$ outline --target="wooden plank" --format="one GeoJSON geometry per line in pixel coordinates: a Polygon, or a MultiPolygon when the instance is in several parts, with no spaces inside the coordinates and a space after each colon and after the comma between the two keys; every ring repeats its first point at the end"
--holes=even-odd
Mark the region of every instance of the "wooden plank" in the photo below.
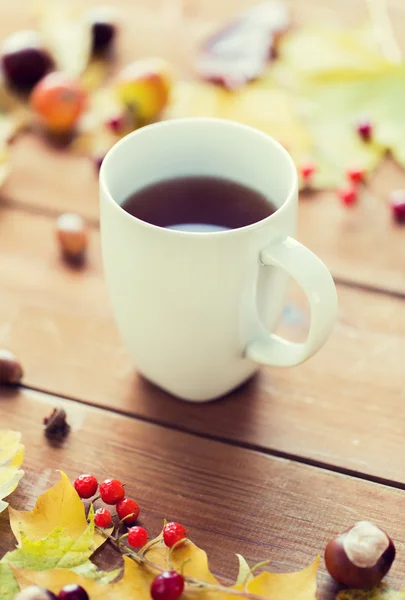
{"type": "MultiPolygon", "coordinates": [[[[404,300],[339,286],[339,318],[331,339],[318,355],[305,364],[294,369],[263,368],[259,377],[221,401],[206,405],[195,405],[174,400],[136,375],[131,359],[122,344],[114,324],[101,273],[98,233],[92,232],[89,265],[84,271],[73,270],[59,260],[52,230],[53,221],[47,217],[3,209],[0,221],[0,263],[1,283],[0,306],[0,346],[9,347],[20,357],[25,369],[24,382],[29,386],[68,396],[181,428],[316,461],[404,484],[404,473],[401,459],[405,427],[403,358],[405,351],[404,300]]],[[[301,296],[293,291],[283,322],[284,332],[293,339],[304,339],[308,322],[307,309],[301,296]]]]}
{"type": "MultiPolygon", "coordinates": [[[[404,173],[387,163],[375,177],[369,193],[365,195],[358,207],[349,211],[343,209],[334,194],[323,194],[301,204],[299,238],[325,260],[335,276],[341,279],[398,292],[405,293],[405,255],[400,249],[404,231],[393,226],[387,205],[387,195],[392,188],[404,186],[404,173]]],[[[188,73],[194,52],[199,40],[219,23],[229,18],[239,9],[253,4],[256,0],[227,0],[221,3],[202,0],[159,0],[136,2],[121,0],[112,4],[121,8],[126,23],[122,29],[117,65],[144,55],[164,55],[175,65],[178,73],[188,73]]],[[[97,177],[91,160],[53,149],[30,133],[18,140],[11,150],[13,172],[2,193],[10,202],[31,206],[52,212],[77,211],[94,220],[98,219],[97,177]]],[[[297,24],[340,20],[344,23],[351,24],[366,16],[366,3],[358,2],[329,0],[321,4],[314,0],[306,3],[290,2],[297,24]]],[[[35,20],[28,0],[24,0],[0,12],[0,36],[25,26],[34,26],[35,20]]],[[[396,0],[392,0],[388,5],[400,45],[405,49],[404,19],[404,5],[396,0]]]]}
{"type": "MultiPolygon", "coordinates": [[[[25,468],[27,473],[16,493],[11,498],[12,507],[31,508],[35,498],[58,479],[54,469],[64,469],[71,478],[82,472],[92,471],[100,478],[112,476],[122,479],[127,485],[128,495],[136,498],[142,509],[141,521],[153,535],[160,530],[163,517],[179,520],[185,524],[193,540],[207,550],[214,572],[229,584],[236,573],[236,552],[242,552],[251,564],[268,557],[275,571],[297,570],[308,564],[323,548],[333,533],[340,531],[360,519],[366,518],[385,528],[394,538],[399,549],[405,541],[405,524],[398,516],[405,510],[405,494],[397,490],[239,448],[177,432],[104,411],[30,392],[20,393],[7,392],[3,389],[0,393],[0,423],[22,432],[26,450],[25,468]],[[69,437],[59,445],[52,446],[43,437],[41,420],[53,406],[62,404],[67,411],[72,427],[69,437]]],[[[390,579],[392,585],[404,585],[405,554],[399,551],[390,579]]],[[[13,546],[5,515],[0,517],[0,554],[13,546]]],[[[333,587],[322,565],[319,578],[320,600],[331,599],[333,587]]],[[[101,563],[114,567],[111,552],[103,551],[101,563]]]]}

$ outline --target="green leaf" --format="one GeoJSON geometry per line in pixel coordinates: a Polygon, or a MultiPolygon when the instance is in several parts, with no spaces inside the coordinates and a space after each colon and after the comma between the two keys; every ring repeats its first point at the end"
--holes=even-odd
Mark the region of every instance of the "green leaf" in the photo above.
{"type": "MultiPolygon", "coordinates": [[[[38,540],[32,540],[22,534],[18,549],[7,553],[3,558],[0,563],[8,578],[9,582],[15,581],[13,574],[9,568],[10,566],[38,571],[49,570],[59,568],[74,570],[84,576],[109,582],[117,577],[117,571],[111,573],[98,572],[96,567],[89,559],[95,549],[94,509],[91,505],[88,517],[89,523],[85,530],[76,540],[67,534],[66,528],[57,527],[45,538],[38,540]]],[[[0,594],[0,600],[7,600],[7,596],[3,599],[0,594]]]]}
{"type": "Polygon", "coordinates": [[[0,600],[13,600],[14,596],[18,593],[19,587],[12,572],[10,568],[7,564],[0,564],[0,600]]]}
{"type": "Polygon", "coordinates": [[[236,554],[239,562],[239,570],[237,578],[235,585],[242,585],[249,582],[254,578],[251,572],[251,569],[248,564],[244,557],[240,554],[236,554]]]}
{"type": "Polygon", "coordinates": [[[385,584],[380,584],[371,590],[365,591],[352,589],[340,591],[336,596],[336,600],[405,600],[405,591],[396,591],[385,584]]]}
{"type": "Polygon", "coordinates": [[[109,572],[97,570],[96,565],[89,560],[84,563],[72,569],[71,570],[78,575],[94,580],[101,583],[107,584],[113,581],[122,573],[122,569],[117,569],[109,572]]]}

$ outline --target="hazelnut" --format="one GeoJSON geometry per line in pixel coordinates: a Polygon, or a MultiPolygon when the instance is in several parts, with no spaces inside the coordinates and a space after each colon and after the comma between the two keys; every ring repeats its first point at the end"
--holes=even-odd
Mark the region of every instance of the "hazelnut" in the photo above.
{"type": "Polygon", "coordinates": [[[50,591],[45,589],[38,586],[29,586],[15,595],[13,600],[57,600],[57,596],[50,591]]]}
{"type": "Polygon", "coordinates": [[[361,521],[348,529],[343,533],[330,540],[325,551],[325,561],[326,567],[331,576],[339,583],[352,588],[369,589],[378,584],[388,572],[394,560],[396,552],[393,541],[382,529],[367,521],[361,521]]]}
{"type": "Polygon", "coordinates": [[[64,258],[73,261],[80,261],[84,259],[85,253],[88,243],[88,239],[85,222],[80,215],[72,213],[66,213],[57,218],[56,225],[57,238],[64,258]]]}
{"type": "Polygon", "coordinates": [[[14,384],[19,383],[23,375],[23,370],[21,365],[13,353],[9,351],[4,349],[0,349],[0,384],[14,384]]]}

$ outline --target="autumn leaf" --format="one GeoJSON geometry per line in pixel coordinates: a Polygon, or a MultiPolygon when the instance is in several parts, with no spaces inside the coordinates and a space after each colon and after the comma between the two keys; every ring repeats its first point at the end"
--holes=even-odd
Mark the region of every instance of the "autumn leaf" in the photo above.
{"type": "Polygon", "coordinates": [[[176,86],[172,104],[168,111],[168,116],[210,116],[231,119],[259,129],[273,136],[287,148],[298,166],[306,162],[315,162],[317,169],[310,183],[313,188],[337,187],[344,183],[347,169],[358,168],[370,173],[375,169],[389,149],[400,165],[405,166],[405,117],[401,100],[405,94],[405,64],[392,64],[381,53],[371,26],[353,28],[312,26],[285,33],[280,44],[278,60],[272,62],[261,79],[233,92],[201,82],[180,83],[176,86]],[[365,117],[374,125],[372,140],[366,143],[357,135],[356,122],[365,117]]]}
{"type": "Polygon", "coordinates": [[[256,576],[245,588],[248,592],[274,600],[316,600],[316,576],[320,560],[318,556],[315,561],[305,569],[301,571],[293,573],[279,574],[264,572],[256,576]]]}
{"type": "Polygon", "coordinates": [[[405,165],[405,152],[402,141],[405,133],[405,121],[400,100],[405,91],[405,66],[390,63],[379,52],[370,26],[360,29],[304,28],[285,38],[280,48],[281,58],[271,75],[269,85],[273,85],[274,78],[300,98],[302,120],[306,126],[312,143],[311,157],[317,163],[318,171],[313,181],[314,187],[322,188],[341,184],[348,168],[360,168],[369,172],[376,168],[387,150],[391,150],[394,156],[401,165],[405,165]],[[366,143],[360,139],[356,131],[356,123],[365,116],[374,126],[372,141],[366,143]]]}
{"type": "Polygon", "coordinates": [[[11,570],[7,564],[0,563],[0,600],[12,600],[16,594],[19,590],[18,584],[11,570]]]}
{"type": "MultiPolygon", "coordinates": [[[[10,507],[9,511],[11,528],[17,540],[21,543],[22,535],[32,541],[38,541],[50,535],[55,528],[61,528],[74,540],[78,540],[86,530],[88,526],[84,505],[65,473],[60,472],[61,477],[59,482],[39,496],[33,511],[18,511],[10,507]]],[[[96,532],[94,538],[95,549],[105,542],[105,538],[96,532]]]]}
{"type": "Polygon", "coordinates": [[[30,539],[23,534],[18,549],[8,553],[3,557],[2,561],[14,566],[36,570],[46,570],[56,568],[62,568],[71,569],[83,564],[93,553],[95,549],[95,542],[94,509],[89,512],[89,523],[84,531],[76,540],[71,536],[66,534],[66,529],[61,527],[57,527],[48,535],[42,539],[38,540],[34,540],[30,539]]]}
{"type": "Polygon", "coordinates": [[[267,77],[265,86],[262,82],[251,83],[235,93],[211,84],[198,82],[181,82],[175,86],[171,103],[166,112],[166,118],[189,117],[213,117],[233,120],[256,128],[274,137],[288,149],[294,156],[308,156],[312,151],[312,143],[310,134],[299,116],[299,107],[293,95],[287,91],[282,89],[267,77]]]}
{"type": "Polygon", "coordinates": [[[132,560],[124,556],[124,577],[117,583],[106,584],[80,576],[71,571],[60,569],[38,572],[14,568],[13,570],[15,577],[21,589],[33,585],[38,585],[44,587],[57,594],[63,586],[74,583],[82,586],[87,592],[90,598],[97,598],[97,600],[122,600],[126,598],[136,598],[139,600],[150,600],[150,595],[149,588],[154,576],[151,571],[139,566],[132,560]]]}
{"type": "MultiPolygon", "coordinates": [[[[60,568],[72,570],[83,576],[107,583],[116,578],[121,570],[116,570],[109,573],[98,571],[96,566],[89,560],[98,545],[104,541],[104,537],[98,535],[95,531],[93,506],[91,506],[87,517],[85,529],[76,539],[67,533],[68,528],[56,526],[51,532],[40,539],[33,539],[26,536],[25,529],[19,529],[20,535],[18,548],[7,553],[0,562],[3,576],[7,577],[2,596],[0,593],[0,600],[12,600],[15,592],[15,579],[11,567],[15,567],[40,571],[60,568]]],[[[67,490],[69,499],[71,483],[67,484],[64,473],[54,496],[65,510],[65,499],[60,492],[62,487],[67,490]]],[[[36,535],[42,529],[40,520],[39,525],[32,522],[27,529],[32,536],[34,529],[36,535]]],[[[47,504],[49,497],[41,505],[40,512],[47,504]]],[[[15,517],[18,512],[10,508],[10,519],[12,513],[15,517]]],[[[24,518],[19,518],[19,523],[25,523],[24,518]]],[[[82,513],[78,515],[79,521],[82,513]]],[[[55,486],[51,490],[55,491],[55,486]]]]}
{"type": "MultiPolygon", "coordinates": [[[[140,600],[150,600],[150,586],[157,572],[135,562],[128,557],[124,556],[124,577],[118,582],[107,585],[96,581],[90,581],[70,571],[58,569],[50,571],[37,572],[20,569],[14,569],[15,576],[21,588],[31,585],[40,585],[56,593],[65,585],[75,583],[85,588],[90,597],[94,597],[100,600],[119,600],[136,596],[140,600]]],[[[207,557],[205,552],[189,541],[172,553],[171,558],[171,565],[169,565],[169,553],[163,542],[159,541],[146,554],[147,560],[164,568],[173,568],[182,572],[190,584],[190,578],[194,578],[207,583],[206,589],[200,589],[197,596],[201,600],[213,600],[219,596],[227,600],[231,600],[235,598],[230,588],[219,587],[218,582],[209,570],[207,557]]],[[[279,574],[263,573],[252,579],[247,587],[247,591],[272,600],[315,600],[316,582],[316,575],[319,558],[309,567],[300,572],[283,575],[279,574]]],[[[187,591],[182,595],[186,599],[191,600],[195,598],[195,591],[187,591]]],[[[241,585],[234,590],[242,590],[241,585]]]]}
{"type": "MultiPolygon", "coordinates": [[[[24,456],[24,447],[21,443],[21,433],[9,430],[0,430],[0,513],[9,505],[3,499],[13,492],[24,474],[23,470],[19,469],[22,463],[24,456]]],[[[0,180],[1,178],[1,163],[0,165],[0,180]]]]}
{"type": "Polygon", "coordinates": [[[338,593],[335,600],[405,600],[405,590],[401,591],[396,591],[385,584],[381,584],[370,590],[366,591],[360,590],[343,590],[338,593]]]}

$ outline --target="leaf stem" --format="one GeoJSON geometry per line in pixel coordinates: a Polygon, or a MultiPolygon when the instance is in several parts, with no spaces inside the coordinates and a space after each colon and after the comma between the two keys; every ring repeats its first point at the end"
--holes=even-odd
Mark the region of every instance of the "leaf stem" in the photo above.
{"type": "MultiPolygon", "coordinates": [[[[187,586],[187,591],[193,592],[204,591],[209,591],[221,593],[249,600],[268,600],[268,598],[245,591],[241,591],[218,584],[213,584],[190,577],[185,575],[184,580],[187,586]]],[[[161,540],[152,540],[147,550],[145,545],[142,555],[122,545],[121,538],[116,538],[103,529],[96,526],[97,531],[113,544],[123,556],[127,556],[139,564],[156,571],[163,573],[166,569],[150,561],[144,556],[144,552],[150,549],[150,547],[161,540]]]]}
{"type": "Polygon", "coordinates": [[[366,0],[372,23],[374,30],[375,37],[385,58],[390,62],[397,64],[402,63],[402,55],[393,30],[392,23],[387,10],[386,0],[366,0]]]}

